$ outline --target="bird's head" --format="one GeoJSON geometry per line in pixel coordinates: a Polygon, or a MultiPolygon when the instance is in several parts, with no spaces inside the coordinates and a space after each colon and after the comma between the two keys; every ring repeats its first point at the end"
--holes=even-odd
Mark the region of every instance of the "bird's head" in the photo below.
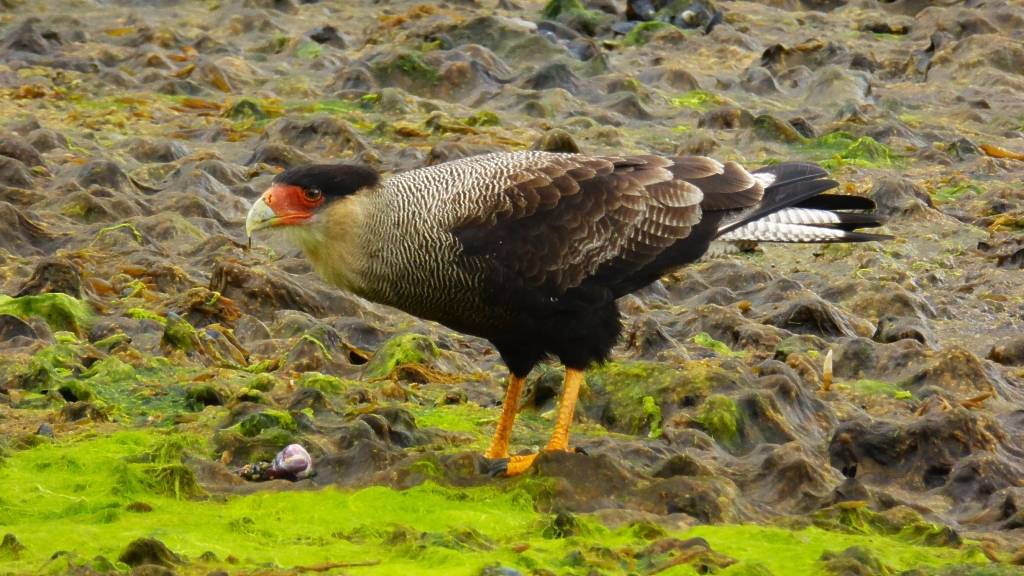
{"type": "Polygon", "coordinates": [[[372,169],[348,164],[333,164],[329,165],[310,165],[289,169],[277,175],[267,190],[249,211],[246,222],[246,231],[250,239],[254,231],[273,227],[291,230],[303,229],[319,222],[327,223],[329,213],[344,203],[350,202],[358,192],[375,187],[379,181],[379,174],[372,169]]]}

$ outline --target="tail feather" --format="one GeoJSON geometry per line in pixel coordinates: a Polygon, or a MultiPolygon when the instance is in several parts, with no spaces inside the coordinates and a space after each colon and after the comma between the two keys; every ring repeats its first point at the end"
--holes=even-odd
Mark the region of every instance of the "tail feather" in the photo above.
{"type": "Polygon", "coordinates": [[[875,209],[875,203],[868,198],[822,193],[838,187],[838,182],[827,179],[827,174],[819,165],[802,162],[793,162],[768,166],[752,172],[756,176],[770,177],[774,180],[764,191],[763,197],[757,204],[741,210],[732,211],[724,217],[715,240],[727,242],[787,242],[800,243],[880,241],[892,238],[885,235],[858,232],[862,228],[874,228],[882,225],[885,221],[877,215],[863,213],[875,209]]]}

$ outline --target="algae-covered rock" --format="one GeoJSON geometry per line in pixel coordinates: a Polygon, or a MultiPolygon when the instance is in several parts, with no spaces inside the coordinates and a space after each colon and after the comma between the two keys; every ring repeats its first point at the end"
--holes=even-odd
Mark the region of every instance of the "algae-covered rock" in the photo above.
{"type": "Polygon", "coordinates": [[[727,446],[735,444],[739,437],[738,425],[740,421],[738,411],[735,402],[728,397],[720,394],[715,394],[706,398],[698,411],[697,420],[706,431],[717,441],[727,446]]]}
{"type": "Polygon", "coordinates": [[[22,318],[40,317],[55,331],[65,331],[73,333],[80,337],[84,337],[87,329],[93,317],[93,313],[89,305],[85,302],[63,293],[56,292],[29,296],[22,296],[14,299],[0,294],[0,314],[7,314],[22,318]]]}
{"type": "Polygon", "coordinates": [[[294,431],[297,427],[295,421],[292,416],[288,413],[275,410],[267,410],[251,415],[238,424],[238,431],[244,436],[251,438],[259,435],[266,430],[273,428],[280,428],[283,430],[294,431]]]}
{"type": "Polygon", "coordinates": [[[415,364],[430,365],[440,356],[440,352],[436,345],[429,337],[418,334],[404,334],[395,337],[384,343],[365,367],[364,378],[377,378],[387,376],[397,367],[407,364],[415,364]]]}

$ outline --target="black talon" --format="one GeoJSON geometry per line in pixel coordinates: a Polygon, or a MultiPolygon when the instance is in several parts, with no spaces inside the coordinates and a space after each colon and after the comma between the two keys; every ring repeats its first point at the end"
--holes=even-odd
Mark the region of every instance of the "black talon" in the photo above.
{"type": "Polygon", "coordinates": [[[585,449],[581,447],[577,446],[573,448],[573,452],[579,454],[581,454],[587,456],[591,456],[591,454],[585,449]]]}
{"type": "Polygon", "coordinates": [[[499,459],[485,459],[486,468],[480,472],[488,475],[489,477],[494,478],[504,474],[508,469],[508,465],[510,461],[510,458],[503,458],[499,459]]]}

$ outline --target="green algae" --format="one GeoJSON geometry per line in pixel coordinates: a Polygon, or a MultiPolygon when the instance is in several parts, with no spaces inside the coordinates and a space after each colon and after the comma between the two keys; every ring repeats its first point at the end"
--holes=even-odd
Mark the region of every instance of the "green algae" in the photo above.
{"type": "Polygon", "coordinates": [[[395,58],[378,64],[375,68],[380,74],[387,74],[398,72],[407,77],[416,84],[423,85],[433,85],[438,83],[441,78],[439,71],[425,63],[419,54],[412,52],[399,53],[395,58]]]}
{"type": "MultiPolygon", "coordinates": [[[[650,397],[658,411],[659,420],[671,415],[670,409],[677,410],[679,406],[696,403],[710,394],[712,389],[718,386],[736,386],[734,377],[722,370],[702,362],[688,362],[680,366],[651,362],[611,362],[593,369],[587,373],[587,383],[592,390],[609,399],[608,405],[600,407],[601,423],[608,429],[629,434],[638,434],[646,429],[650,435],[657,427],[654,410],[646,407],[644,398],[650,397]]],[[[581,393],[584,405],[589,405],[591,394],[581,393]]]]}
{"type": "Polygon", "coordinates": [[[500,126],[502,122],[498,116],[494,113],[489,111],[481,111],[461,121],[468,126],[479,127],[500,126]]]}
{"type": "Polygon", "coordinates": [[[403,334],[392,338],[383,344],[366,366],[364,374],[366,378],[378,378],[387,376],[395,368],[404,364],[431,364],[433,360],[440,356],[440,351],[429,337],[418,334],[403,334]]]}
{"type": "Polygon", "coordinates": [[[174,318],[168,317],[166,321],[162,342],[173,348],[181,350],[186,353],[196,352],[202,349],[202,345],[197,332],[187,321],[181,318],[174,318]]]}
{"type": "Polygon", "coordinates": [[[642,22],[638,24],[625,36],[621,42],[622,46],[639,46],[648,43],[652,36],[661,31],[676,28],[669,23],[657,21],[651,21],[649,22],[642,22]]]}
{"type": "Polygon", "coordinates": [[[695,343],[699,345],[713,350],[720,355],[725,356],[746,356],[746,351],[734,352],[725,343],[715,340],[708,333],[701,332],[694,336],[692,340],[695,343]]]}
{"type": "Polygon", "coordinates": [[[326,394],[338,394],[347,390],[354,382],[329,375],[313,372],[306,372],[296,382],[299,386],[314,388],[326,394]]]}
{"type": "Polygon", "coordinates": [[[703,90],[694,90],[678,98],[671,99],[670,102],[673,106],[697,109],[705,109],[723,103],[722,98],[710,92],[703,90]]]}
{"type": "Polygon", "coordinates": [[[708,397],[698,410],[697,420],[703,427],[716,441],[729,446],[734,445],[738,440],[738,430],[739,414],[735,404],[729,397],[719,394],[715,394],[708,397]]]}
{"type": "Polygon", "coordinates": [[[932,192],[932,198],[937,201],[942,202],[950,202],[958,199],[969,193],[976,195],[981,195],[984,191],[981,187],[975,184],[963,184],[963,185],[943,187],[932,192]]]}
{"type": "Polygon", "coordinates": [[[0,314],[7,314],[21,318],[40,317],[55,331],[67,331],[80,336],[84,335],[84,331],[91,323],[93,316],[92,310],[87,303],[62,293],[48,293],[37,295],[14,298],[0,295],[0,314]]]}
{"type": "Polygon", "coordinates": [[[902,390],[897,386],[884,381],[868,379],[862,379],[845,383],[837,386],[848,386],[850,390],[856,393],[872,396],[884,396],[899,399],[913,396],[902,390]]]}
{"type": "Polygon", "coordinates": [[[314,42],[310,42],[304,44],[294,51],[294,55],[299,58],[308,60],[312,60],[321,57],[323,54],[323,48],[318,44],[314,42]]]}
{"type": "Polygon", "coordinates": [[[294,419],[289,413],[276,410],[265,410],[265,411],[253,414],[243,420],[237,425],[239,433],[248,438],[253,438],[272,428],[278,428],[288,431],[293,431],[298,429],[294,419]]]}
{"type": "Polygon", "coordinates": [[[833,170],[844,165],[867,167],[890,166],[896,164],[899,158],[886,146],[869,137],[863,137],[859,138],[845,131],[837,131],[812,140],[807,140],[801,146],[805,151],[810,153],[827,169],[833,170]]]}
{"type": "Polygon", "coordinates": [[[104,235],[122,229],[128,229],[132,234],[134,239],[139,245],[143,245],[143,236],[133,224],[129,223],[122,223],[113,226],[101,228],[94,239],[93,244],[97,243],[104,235]]]}
{"type": "MultiPolygon", "coordinates": [[[[377,565],[358,568],[360,574],[386,574],[476,576],[487,566],[498,564],[525,572],[551,570],[562,574],[571,564],[589,570],[604,561],[606,573],[618,550],[643,548],[649,540],[666,535],[679,538],[704,537],[716,551],[743,561],[720,572],[729,575],[785,574],[795,576],[818,576],[821,555],[863,545],[894,570],[986,561],[975,548],[960,550],[916,546],[881,536],[839,533],[815,528],[795,530],[747,525],[700,526],[684,532],[639,526],[610,531],[584,515],[571,521],[535,511],[533,500],[518,487],[445,488],[429,482],[402,492],[378,486],[357,491],[276,492],[205,499],[201,493],[188,494],[189,478],[178,477],[179,494],[174,493],[173,473],[151,474],[159,466],[179,466],[185,453],[202,449],[195,439],[182,435],[137,431],[47,444],[10,454],[0,477],[0,522],[24,547],[17,556],[0,557],[0,571],[24,573],[61,572],[72,566],[116,564],[96,557],[118,558],[130,541],[142,537],[156,537],[189,562],[175,569],[182,574],[204,574],[219,567],[235,572],[310,566],[320,563],[381,561],[377,565]],[[139,501],[153,510],[143,515],[130,510],[139,501]],[[220,559],[238,557],[235,568],[220,559]],[[50,562],[58,548],[69,552],[50,562]],[[528,545],[526,552],[515,552],[512,546],[528,545]]],[[[661,574],[696,574],[691,566],[679,566],[661,574]]]]}
{"type": "Polygon", "coordinates": [[[649,423],[650,432],[648,436],[655,439],[661,437],[662,431],[660,427],[662,419],[661,409],[657,405],[653,397],[649,396],[645,396],[642,401],[642,407],[649,423]]]}
{"type": "Polygon", "coordinates": [[[598,12],[588,10],[577,0],[550,0],[541,11],[541,17],[546,20],[556,20],[565,15],[577,19],[582,26],[589,34],[593,34],[602,23],[610,20],[609,16],[598,12]]]}
{"type": "Polygon", "coordinates": [[[142,320],[153,320],[166,325],[167,323],[167,318],[151,311],[140,308],[131,308],[126,311],[125,315],[130,318],[142,320]]]}

